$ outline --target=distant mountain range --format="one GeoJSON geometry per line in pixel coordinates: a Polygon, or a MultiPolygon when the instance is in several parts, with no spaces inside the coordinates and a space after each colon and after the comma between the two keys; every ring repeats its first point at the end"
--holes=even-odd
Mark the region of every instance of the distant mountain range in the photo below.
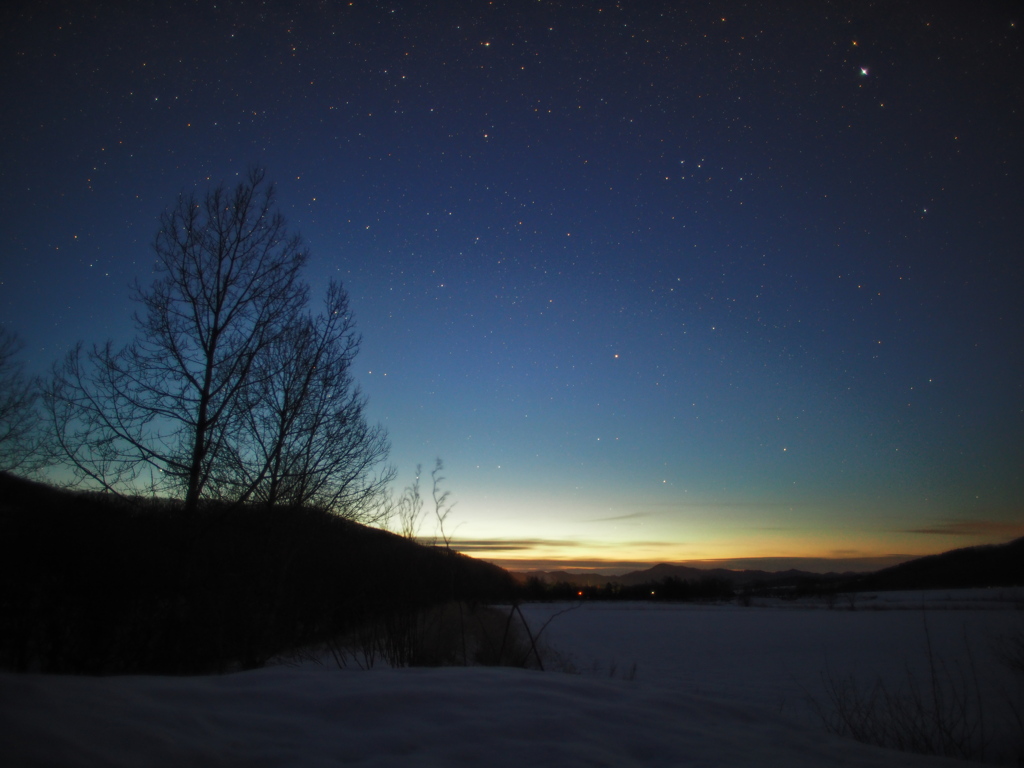
{"type": "Polygon", "coordinates": [[[821,578],[822,574],[813,573],[794,569],[780,572],[769,572],[761,570],[732,570],[719,568],[704,569],[687,566],[661,563],[648,569],[635,571],[620,575],[586,574],[555,571],[511,572],[520,583],[535,578],[546,584],[566,583],[578,586],[603,586],[610,583],[625,586],[655,583],[668,579],[675,579],[685,581],[699,581],[709,579],[725,579],[737,586],[760,582],[771,582],[784,581],[802,578],[821,578]]]}
{"type": "Polygon", "coordinates": [[[524,583],[534,578],[545,584],[568,584],[581,587],[602,587],[608,584],[627,586],[658,583],[668,579],[691,582],[718,579],[730,581],[736,588],[767,587],[771,588],[816,586],[838,591],[928,589],[1024,585],[1024,537],[1005,544],[969,547],[915,559],[871,573],[817,573],[793,569],[779,572],[756,570],[703,569],[662,563],[649,568],[616,576],[572,573],[565,571],[511,572],[518,582],[524,583]]]}

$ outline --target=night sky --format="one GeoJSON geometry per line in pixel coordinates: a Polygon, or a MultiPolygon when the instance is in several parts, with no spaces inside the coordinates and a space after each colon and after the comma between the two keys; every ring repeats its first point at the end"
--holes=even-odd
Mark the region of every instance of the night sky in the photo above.
{"type": "Polygon", "coordinates": [[[364,337],[355,375],[370,400],[368,416],[389,429],[401,486],[441,456],[456,505],[448,521],[458,549],[508,565],[633,567],[645,563],[724,559],[728,565],[834,566],[811,558],[847,558],[844,568],[1024,535],[1024,141],[1023,16],[1019,3],[857,2],[398,2],[26,3],[4,14],[0,36],[0,320],[23,339],[25,364],[41,374],[76,342],[131,338],[130,282],[150,283],[158,215],[182,193],[237,180],[255,163],[277,182],[281,210],[312,251],[307,277],[318,295],[332,277],[343,280],[364,337]]]}

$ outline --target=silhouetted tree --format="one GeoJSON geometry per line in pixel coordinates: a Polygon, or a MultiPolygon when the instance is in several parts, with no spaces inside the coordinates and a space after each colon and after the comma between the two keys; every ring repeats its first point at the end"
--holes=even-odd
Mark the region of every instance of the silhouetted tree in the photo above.
{"type": "MultiPolygon", "coordinates": [[[[416,539],[425,511],[420,483],[422,472],[422,465],[417,465],[413,482],[404,489],[397,499],[389,498],[387,514],[397,518],[397,532],[405,538],[416,539]]],[[[444,527],[454,504],[449,502],[451,492],[441,488],[445,480],[441,473],[444,467],[442,459],[436,458],[434,467],[431,471],[431,499],[434,505],[435,531],[432,544],[438,547],[441,542],[445,549],[451,551],[451,535],[444,527]]]]}
{"type": "Polygon", "coordinates": [[[25,375],[17,356],[22,348],[16,335],[0,325],[0,471],[10,472],[31,470],[37,467],[40,461],[38,436],[39,416],[35,407],[36,397],[35,383],[25,375]]]}
{"type": "Polygon", "coordinates": [[[273,186],[266,182],[263,170],[256,168],[232,191],[217,186],[201,200],[186,194],[162,218],[155,242],[158,278],[147,290],[136,285],[132,296],[144,309],[135,315],[136,340],[119,351],[108,344],[85,351],[80,344],[57,366],[44,398],[58,449],[81,482],[114,491],[150,489],[180,495],[189,514],[203,498],[260,499],[268,503],[346,505],[351,513],[362,512],[391,476],[372,478],[372,468],[386,457],[389,445],[382,429],[368,427],[362,415],[364,401],[347,370],[358,347],[344,291],[331,285],[326,316],[314,318],[307,314],[308,290],[299,273],[309,257],[299,236],[289,234],[283,217],[275,211],[273,186]]]}
{"type": "Polygon", "coordinates": [[[447,550],[451,550],[451,534],[445,530],[445,524],[454,504],[449,503],[450,491],[442,491],[441,485],[446,479],[440,474],[444,468],[442,459],[438,457],[435,461],[435,468],[431,471],[432,485],[432,500],[433,500],[438,533],[447,550]]]}
{"type": "Polygon", "coordinates": [[[370,427],[363,416],[365,399],[351,377],[350,366],[361,345],[342,285],[331,282],[327,294],[324,314],[314,317],[300,314],[269,346],[266,354],[258,358],[254,385],[249,388],[238,440],[236,483],[243,494],[252,493],[255,498],[269,504],[312,505],[366,521],[383,514],[385,507],[377,502],[394,475],[393,470],[374,471],[387,457],[389,445],[385,431],[380,426],[370,427]]]}
{"type": "Polygon", "coordinates": [[[423,501],[420,490],[420,478],[422,470],[422,465],[417,465],[413,482],[405,488],[393,506],[393,512],[397,518],[398,533],[407,539],[414,539],[418,530],[423,509],[423,501]]]}

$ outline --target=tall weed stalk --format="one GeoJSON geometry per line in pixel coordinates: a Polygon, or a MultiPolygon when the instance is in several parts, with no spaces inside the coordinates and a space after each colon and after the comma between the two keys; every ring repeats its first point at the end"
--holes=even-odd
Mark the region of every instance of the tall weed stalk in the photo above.
{"type": "Polygon", "coordinates": [[[892,686],[879,677],[873,684],[865,686],[852,675],[840,677],[827,671],[822,675],[827,699],[825,704],[812,698],[811,703],[828,731],[866,743],[902,751],[972,760],[984,760],[991,737],[973,653],[965,637],[967,665],[956,662],[951,664],[936,656],[926,622],[927,675],[924,681],[907,666],[903,685],[892,686]]]}

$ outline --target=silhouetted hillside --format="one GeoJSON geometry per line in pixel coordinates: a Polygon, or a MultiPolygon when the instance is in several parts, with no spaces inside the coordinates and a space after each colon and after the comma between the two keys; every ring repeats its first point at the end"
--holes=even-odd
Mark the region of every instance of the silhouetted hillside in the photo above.
{"type": "Polygon", "coordinates": [[[984,545],[958,549],[905,562],[852,580],[848,587],[866,590],[898,590],[968,588],[1024,585],[1024,536],[1008,543],[999,545],[984,545]]]}
{"type": "Polygon", "coordinates": [[[259,665],[277,654],[350,631],[368,621],[454,600],[490,600],[510,596],[515,586],[507,572],[491,564],[347,521],[321,511],[209,504],[188,520],[176,502],[147,500],[129,501],[107,495],[74,493],[0,474],[0,668],[23,670],[100,673],[143,672],[193,673],[259,665]]]}

